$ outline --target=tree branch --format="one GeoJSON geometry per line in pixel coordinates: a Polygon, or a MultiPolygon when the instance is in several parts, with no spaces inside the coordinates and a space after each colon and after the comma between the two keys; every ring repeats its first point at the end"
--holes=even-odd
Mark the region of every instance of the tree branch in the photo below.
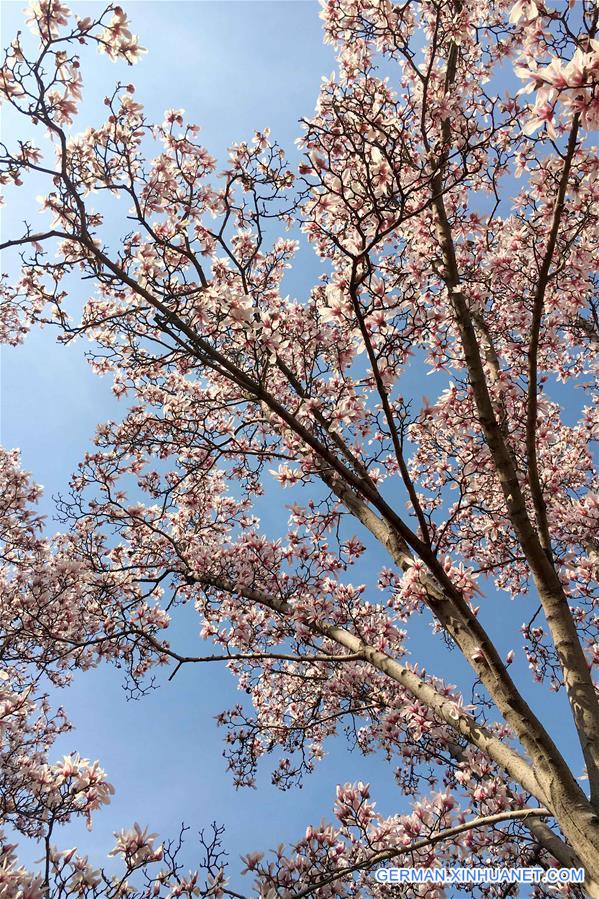
{"type": "Polygon", "coordinates": [[[375,853],[365,860],[341,869],[300,891],[291,895],[293,899],[303,899],[317,890],[350,874],[373,867],[381,862],[398,858],[435,845],[440,842],[454,838],[474,829],[493,826],[506,821],[545,817],[551,814],[547,808],[539,807],[502,812],[492,815],[478,817],[438,832],[415,842],[406,847],[392,847],[375,853]]]}

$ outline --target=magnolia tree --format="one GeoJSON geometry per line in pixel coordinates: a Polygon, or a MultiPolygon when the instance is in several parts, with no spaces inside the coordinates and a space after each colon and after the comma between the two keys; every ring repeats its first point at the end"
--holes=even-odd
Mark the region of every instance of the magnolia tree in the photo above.
{"type": "MultiPolygon", "coordinates": [[[[131,84],[117,84],[96,127],[76,130],[85,54],[94,49],[133,64],[142,51],[120,6],[81,19],[56,0],[42,0],[27,11],[31,35],[17,36],[6,52],[0,77],[2,99],[40,141],[11,139],[1,146],[0,180],[11,187],[46,181],[46,226],[5,233],[2,248],[20,257],[20,276],[2,278],[2,340],[19,344],[32,324],[53,322],[64,342],[87,336],[94,370],[113,374],[115,394],[127,398],[123,419],[101,425],[61,507],[63,534],[45,539],[32,505],[38,494],[13,452],[2,453],[2,813],[15,832],[44,841],[46,867],[37,874],[20,869],[12,846],[2,842],[1,896],[230,895],[217,827],[205,841],[199,872],[183,876],[176,842],[160,846],[140,826],[116,836],[120,873],[95,868],[73,850],[55,848],[56,826],[108,803],[111,789],[98,765],[71,755],[55,765],[47,760],[53,739],[69,726],[62,710],[52,715],[43,685],[67,683],[72,671],[109,659],[126,668],[131,689],[143,692],[155,666],[224,661],[248,698],[218,717],[226,732],[226,754],[236,785],[252,785],[260,757],[275,752],[274,783],[289,788],[312,770],[335,734],[347,732],[356,753],[375,753],[394,770],[404,801],[390,818],[379,813],[365,783],[340,785],[329,821],[309,827],[296,844],[245,857],[254,895],[275,897],[387,895],[371,872],[392,859],[415,866],[502,865],[585,868],[585,893],[599,897],[599,708],[591,665],[599,658],[594,607],[599,508],[592,492],[591,442],[596,416],[587,398],[599,322],[592,261],[597,252],[597,158],[589,136],[599,119],[599,8],[593,0],[559,3],[501,0],[327,0],[322,9],[325,39],[337,52],[338,72],[323,80],[314,117],[303,120],[297,171],[266,130],[234,146],[220,168],[180,109],[168,110],[161,124],[149,122],[131,84]],[[430,641],[450,643],[471,674],[456,686],[409,651],[411,621],[422,612],[431,623],[430,641]],[[305,298],[286,297],[281,283],[299,248],[301,232],[322,262],[322,275],[305,298]],[[207,655],[185,653],[168,631],[183,605],[195,607],[207,655]],[[489,605],[510,604],[528,624],[510,634],[487,622],[489,605]],[[264,492],[282,501],[278,539],[265,536],[258,517],[264,492]],[[432,370],[445,385],[432,403],[409,395],[415,372],[432,370]],[[534,712],[509,666],[523,648],[539,701],[534,712]],[[568,707],[583,762],[573,768],[566,724],[551,706],[568,707]],[[568,415],[556,400],[559,381],[570,386],[568,415]],[[82,283],[91,295],[78,309],[82,283]]],[[[446,896],[443,887],[411,886],[412,895],[446,896]]],[[[469,892],[506,896],[506,886],[487,885],[469,892]]]]}

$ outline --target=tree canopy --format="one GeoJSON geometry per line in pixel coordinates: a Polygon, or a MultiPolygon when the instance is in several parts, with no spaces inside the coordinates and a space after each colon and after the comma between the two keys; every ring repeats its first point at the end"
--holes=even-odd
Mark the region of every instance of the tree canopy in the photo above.
{"type": "MultiPolygon", "coordinates": [[[[322,4],[323,35],[338,57],[337,72],[322,80],[315,113],[297,128],[303,162],[293,165],[267,129],[233,146],[220,165],[201,144],[198,127],[172,108],[161,123],[148,122],[134,85],[118,83],[105,99],[105,119],[82,131],[76,128],[87,54],[94,49],[133,64],[143,52],[120,6],[80,18],[57,0],[39,0],[27,10],[28,34],[14,37],[0,69],[0,96],[41,141],[6,134],[0,148],[0,181],[8,191],[44,181],[43,227],[12,225],[0,247],[21,260],[18,277],[2,276],[0,337],[18,345],[33,325],[53,325],[64,342],[88,338],[92,367],[113,377],[113,391],[125,401],[122,419],[102,424],[58,506],[62,532],[46,535],[34,508],[40,493],[13,449],[1,452],[0,810],[11,832],[41,840],[46,850],[39,872],[21,868],[7,835],[0,842],[2,897],[236,896],[223,863],[226,840],[218,826],[203,838],[198,870],[185,876],[178,861],[180,838],[163,844],[139,825],[116,835],[119,873],[55,844],[59,825],[107,805],[113,790],[99,764],[72,754],[53,764],[48,753],[69,722],[48,703],[47,685],[66,686],[73,672],[109,660],[125,668],[130,690],[142,694],[157,669],[226,663],[247,698],[221,715],[228,765],[237,785],[251,785],[263,757],[275,753],[274,782],[289,789],[312,771],[335,735],[347,732],[357,755],[374,753],[394,769],[404,804],[391,818],[379,813],[364,782],[338,785],[336,807],[293,845],[245,856],[254,896],[285,898],[388,895],[371,873],[393,858],[423,867],[495,865],[585,868],[585,893],[599,897],[599,706],[592,668],[599,658],[596,613],[599,514],[591,448],[598,417],[591,396],[597,344],[597,155],[592,133],[599,121],[599,6],[592,0],[546,4],[537,0],[328,0],[322,4]],[[429,641],[446,641],[464,660],[470,675],[453,685],[446,671],[425,669],[409,641],[413,621],[422,614],[430,623],[429,641]],[[322,273],[306,297],[285,295],[284,272],[302,261],[301,240],[317,254],[322,273]],[[485,614],[488,604],[532,599],[537,613],[507,637],[485,614]],[[175,625],[182,606],[193,606],[210,653],[191,655],[177,647],[175,625]],[[435,398],[421,402],[407,373],[434,371],[445,385],[435,398]],[[260,524],[260,502],[265,493],[280,505],[280,533],[273,539],[260,524]],[[562,741],[569,727],[580,745],[580,771],[567,760],[562,741]],[[541,710],[531,708],[525,670],[544,692],[541,710]],[[367,564],[374,545],[387,555],[384,567],[367,564]],[[553,711],[560,693],[566,698],[570,722],[553,711]]],[[[505,884],[467,886],[474,895],[506,896],[505,884]]],[[[444,887],[412,884],[410,895],[451,896],[444,887]]],[[[534,895],[553,895],[551,884],[537,884],[534,895]]],[[[582,895],[582,886],[558,887],[566,895],[582,895]]]]}

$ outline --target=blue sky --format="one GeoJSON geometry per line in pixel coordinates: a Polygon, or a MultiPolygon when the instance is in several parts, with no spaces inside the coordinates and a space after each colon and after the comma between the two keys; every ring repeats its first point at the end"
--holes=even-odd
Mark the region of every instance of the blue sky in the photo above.
{"type": "MultiPolygon", "coordinates": [[[[217,730],[213,715],[239,700],[233,678],[224,668],[181,669],[175,680],[138,702],[125,702],[120,672],[108,668],[79,677],[62,699],[77,729],[59,745],[62,752],[75,748],[83,755],[101,760],[118,792],[111,807],[96,817],[94,831],[88,835],[78,826],[63,837],[66,845],[80,844],[100,861],[111,844],[112,832],[137,820],[166,837],[175,834],[181,820],[192,826],[185,858],[193,865],[194,832],[215,820],[227,826],[226,846],[236,867],[235,857],[248,850],[265,849],[302,835],[306,825],[330,814],[337,782],[361,779],[373,782],[373,795],[387,813],[399,811],[400,797],[385,761],[349,755],[341,739],[301,791],[282,793],[270,786],[268,761],[263,765],[258,791],[235,791],[222,758],[222,734],[217,730]]],[[[269,126],[274,137],[293,155],[293,143],[299,133],[298,118],[312,114],[321,76],[335,68],[331,49],[322,45],[317,3],[306,2],[225,2],[139,2],[128,4],[134,28],[149,53],[134,70],[112,65],[94,52],[87,53],[83,67],[86,89],[82,126],[104,116],[103,97],[119,77],[137,83],[137,98],[146,105],[150,118],[160,121],[165,107],[185,107],[190,119],[202,125],[205,145],[222,161],[229,142],[250,138],[254,130],[269,126]]],[[[2,349],[1,440],[5,447],[21,447],[24,465],[45,488],[43,511],[52,515],[52,495],[64,490],[99,421],[121,414],[107,380],[91,374],[83,357],[85,345],[58,346],[51,331],[34,331],[20,349],[2,349]]],[[[530,615],[492,592],[480,613],[506,651],[512,644],[502,637],[502,622],[508,619],[517,626],[530,615]]],[[[430,635],[424,617],[418,621],[413,645],[431,670],[439,671],[448,651],[430,635]]],[[[308,292],[319,270],[314,256],[307,250],[285,286],[300,297],[308,292]]],[[[4,2],[0,5],[3,46],[22,25],[22,2],[4,2]]],[[[3,231],[16,229],[29,204],[25,195],[4,214],[3,231]]],[[[368,555],[359,577],[375,572],[383,560],[379,553],[368,555]]],[[[458,677],[462,666],[454,652],[449,661],[450,677],[458,677]]],[[[538,708],[545,695],[532,686],[527,695],[538,708]]],[[[87,15],[100,4],[78,3],[72,8],[87,15]]],[[[423,390],[433,397],[435,385],[427,383],[423,390]]],[[[272,529],[279,523],[275,514],[266,524],[272,529]]],[[[525,675],[526,665],[521,662],[514,669],[525,675]]],[[[577,758],[572,740],[565,747],[577,758]]],[[[198,627],[190,614],[190,632],[198,627]]],[[[39,849],[32,848],[30,858],[38,858],[39,849]]]]}

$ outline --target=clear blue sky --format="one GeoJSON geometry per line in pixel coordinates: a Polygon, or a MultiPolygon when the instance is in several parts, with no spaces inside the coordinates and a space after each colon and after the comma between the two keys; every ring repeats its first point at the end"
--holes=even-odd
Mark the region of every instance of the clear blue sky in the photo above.
{"type": "MultiPolygon", "coordinates": [[[[59,744],[62,752],[75,748],[83,755],[100,759],[118,791],[111,807],[97,816],[91,835],[78,827],[64,836],[64,845],[80,845],[100,862],[111,844],[112,832],[137,820],[166,837],[175,834],[182,819],[192,827],[185,858],[193,865],[193,833],[214,819],[227,826],[226,842],[234,871],[238,854],[250,850],[262,850],[301,836],[307,824],[329,816],[337,782],[361,779],[373,782],[373,795],[390,814],[403,807],[386,762],[348,754],[342,740],[328,747],[330,754],[300,792],[280,793],[269,784],[269,760],[263,764],[258,791],[235,792],[221,756],[222,744],[213,716],[239,699],[232,676],[222,667],[181,670],[174,681],[139,702],[125,702],[119,672],[108,669],[80,676],[62,699],[77,729],[59,744]]],[[[335,68],[331,49],[323,46],[316,2],[139,2],[127,4],[135,29],[149,53],[134,70],[112,65],[94,52],[87,53],[83,67],[87,84],[83,124],[100,121],[104,114],[103,97],[119,77],[137,83],[137,98],[146,105],[150,118],[160,121],[165,107],[185,107],[190,119],[202,125],[205,146],[222,160],[228,143],[250,137],[255,129],[269,126],[277,140],[291,152],[299,130],[296,120],[313,112],[321,76],[335,68]]],[[[52,515],[51,495],[64,490],[99,421],[120,414],[108,381],[91,374],[83,358],[84,343],[65,348],[55,345],[52,332],[32,332],[23,348],[2,350],[2,445],[21,447],[25,466],[45,487],[44,512],[52,515]]],[[[507,650],[512,644],[502,637],[502,622],[522,623],[533,604],[517,611],[506,597],[491,594],[480,615],[499,637],[500,646],[507,650]]],[[[438,673],[447,652],[421,618],[413,644],[419,658],[438,673]]],[[[300,296],[308,291],[319,268],[309,250],[285,285],[287,290],[300,296]]],[[[0,5],[3,46],[22,25],[22,2],[4,2],[0,5]]],[[[26,208],[12,205],[3,220],[3,233],[17,228],[26,208]]],[[[384,561],[379,554],[369,555],[359,577],[365,578],[384,561]]],[[[450,678],[459,678],[461,666],[455,653],[449,662],[450,678]]],[[[101,5],[81,2],[71,6],[85,16],[101,5]]],[[[528,694],[535,705],[543,698],[534,687],[528,694]]],[[[426,392],[433,397],[434,383],[426,383],[426,392]]],[[[30,858],[37,858],[40,850],[33,848],[30,858]]],[[[190,631],[197,629],[191,615],[190,631]]]]}

